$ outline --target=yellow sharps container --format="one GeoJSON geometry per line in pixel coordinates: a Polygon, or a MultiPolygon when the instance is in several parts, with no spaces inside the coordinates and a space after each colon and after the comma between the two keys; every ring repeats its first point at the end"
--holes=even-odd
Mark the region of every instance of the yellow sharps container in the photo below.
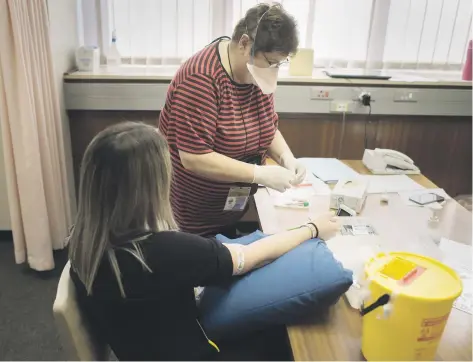
{"type": "Polygon", "coordinates": [[[450,268],[438,261],[424,256],[408,253],[395,252],[386,254],[380,254],[370,260],[365,266],[365,274],[369,290],[369,295],[365,300],[361,313],[363,319],[362,334],[362,352],[367,361],[382,360],[410,361],[415,360],[434,360],[437,349],[454,301],[462,293],[462,283],[457,274],[450,268]]]}

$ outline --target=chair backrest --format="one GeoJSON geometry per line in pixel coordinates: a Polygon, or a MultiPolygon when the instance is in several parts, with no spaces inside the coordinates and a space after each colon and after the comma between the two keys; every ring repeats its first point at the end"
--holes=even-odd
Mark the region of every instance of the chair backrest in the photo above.
{"type": "Polygon", "coordinates": [[[95,361],[108,359],[110,351],[108,347],[95,340],[85,317],[80,310],[76,297],[76,292],[75,287],[70,277],[70,262],[68,262],[62,272],[59,282],[56,297],[53,306],[53,312],[60,337],[67,355],[66,356],[67,360],[95,361]]]}

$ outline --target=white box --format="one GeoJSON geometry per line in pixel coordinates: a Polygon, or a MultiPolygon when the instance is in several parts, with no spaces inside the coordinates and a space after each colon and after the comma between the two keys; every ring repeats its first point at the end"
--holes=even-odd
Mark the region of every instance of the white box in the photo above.
{"type": "Polygon", "coordinates": [[[360,178],[354,178],[352,179],[345,179],[339,180],[333,189],[331,194],[330,203],[330,208],[334,209],[338,209],[339,205],[343,204],[354,210],[358,213],[360,212],[362,208],[366,198],[368,186],[368,182],[360,178]]]}
{"type": "Polygon", "coordinates": [[[100,63],[100,51],[98,47],[94,46],[82,46],[77,49],[76,54],[76,64],[79,71],[86,71],[95,73],[99,71],[100,63]]]}

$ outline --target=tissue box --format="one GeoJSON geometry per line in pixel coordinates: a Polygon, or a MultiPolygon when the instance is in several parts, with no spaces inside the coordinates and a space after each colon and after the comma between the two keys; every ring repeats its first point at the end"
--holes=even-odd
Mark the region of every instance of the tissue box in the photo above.
{"type": "Polygon", "coordinates": [[[76,64],[79,71],[87,71],[95,73],[98,72],[100,65],[100,51],[98,47],[94,46],[82,46],[77,49],[76,54],[76,64]]]}
{"type": "Polygon", "coordinates": [[[349,179],[339,180],[338,182],[332,191],[330,201],[330,208],[334,209],[338,209],[339,205],[343,204],[354,210],[358,213],[360,212],[362,208],[366,198],[368,185],[367,181],[360,179],[355,178],[353,179],[349,179]]]}

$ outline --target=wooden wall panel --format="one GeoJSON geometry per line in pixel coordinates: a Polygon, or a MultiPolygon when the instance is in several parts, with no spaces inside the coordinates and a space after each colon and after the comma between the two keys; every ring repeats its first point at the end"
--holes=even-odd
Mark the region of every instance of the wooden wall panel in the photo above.
{"type": "Polygon", "coordinates": [[[364,136],[364,122],[360,117],[352,116],[353,117],[346,116],[345,123],[345,130],[343,140],[341,140],[343,124],[343,117],[340,115],[307,115],[299,116],[280,114],[279,128],[288,143],[293,149],[294,154],[298,157],[332,157],[350,159],[361,159],[363,152],[364,136]]]}
{"type": "Polygon", "coordinates": [[[456,126],[454,132],[454,136],[451,143],[448,144],[444,142],[436,147],[441,149],[450,150],[450,157],[448,160],[449,168],[449,172],[438,176],[442,178],[441,184],[444,185],[447,190],[451,189],[457,191],[457,194],[472,194],[472,167],[473,163],[472,158],[472,129],[471,118],[469,123],[465,122],[456,126]]]}
{"type": "Polygon", "coordinates": [[[380,118],[379,123],[379,131],[376,146],[383,148],[394,148],[410,156],[421,169],[422,173],[440,186],[446,189],[453,196],[463,193],[471,193],[471,181],[472,161],[471,154],[472,136],[471,120],[454,117],[448,118],[419,118],[412,119],[380,118]],[[393,132],[394,127],[400,128],[393,132]]]}
{"type": "MultiPolygon", "coordinates": [[[[296,157],[334,157],[344,159],[361,159],[365,146],[365,121],[368,148],[390,148],[405,153],[412,158],[426,176],[453,196],[472,193],[472,120],[468,117],[382,116],[346,115],[342,141],[343,116],[338,114],[280,114],[279,127],[296,157]]],[[[155,111],[69,111],[74,168],[77,183],[81,158],[88,144],[95,134],[110,125],[124,120],[141,121],[156,125],[159,112],[155,111]]]]}
{"type": "Polygon", "coordinates": [[[365,146],[365,121],[366,119],[367,148],[385,148],[394,149],[406,154],[414,160],[424,174],[439,186],[445,188],[452,197],[460,194],[472,194],[472,119],[467,117],[436,117],[414,116],[405,117],[395,116],[373,116],[347,115],[345,121],[345,130],[340,153],[339,147],[342,131],[342,119],[340,115],[306,115],[296,116],[282,114],[280,118],[279,127],[296,157],[334,157],[344,159],[361,159],[365,146]]]}
{"type": "Polygon", "coordinates": [[[97,133],[111,125],[124,121],[132,121],[143,122],[157,126],[158,120],[159,112],[155,111],[68,111],[70,121],[70,125],[73,165],[76,188],[77,190],[79,185],[80,165],[83,155],[89,143],[97,133]]]}

